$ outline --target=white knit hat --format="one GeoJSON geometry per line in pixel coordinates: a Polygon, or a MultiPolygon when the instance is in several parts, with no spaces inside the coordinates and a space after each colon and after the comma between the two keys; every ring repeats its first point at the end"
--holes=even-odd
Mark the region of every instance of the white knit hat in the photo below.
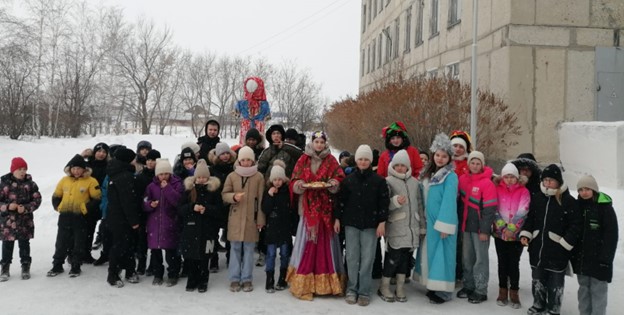
{"type": "Polygon", "coordinates": [[[173,173],[172,167],[168,159],[164,158],[160,158],[156,160],[155,175],[163,174],[165,173],[169,173],[169,174],[173,173]]]}
{"type": "Polygon", "coordinates": [[[485,160],[484,155],[482,152],[478,151],[473,151],[469,154],[468,158],[468,162],[469,162],[473,159],[478,159],[481,161],[482,165],[485,165],[485,160]]]}
{"type": "Polygon", "coordinates": [[[373,160],[373,154],[371,149],[370,146],[366,145],[360,145],[356,151],[355,155],[355,159],[356,161],[360,159],[367,159],[372,162],[373,160]]]}
{"type": "Polygon", "coordinates": [[[399,150],[394,156],[390,164],[390,167],[394,167],[395,165],[400,164],[407,166],[409,170],[411,165],[409,156],[406,150],[399,150]]]}
{"type": "Polygon", "coordinates": [[[240,161],[244,159],[249,159],[253,161],[255,161],[255,156],[253,150],[248,146],[243,146],[239,151],[237,160],[240,161]]]}
{"type": "Polygon", "coordinates": [[[577,185],[577,190],[581,189],[582,188],[587,188],[591,189],[596,192],[599,192],[599,187],[596,180],[593,176],[589,175],[585,175],[578,180],[577,185]]]}
{"type": "Polygon", "coordinates": [[[507,163],[503,168],[501,172],[501,176],[510,175],[508,174],[515,176],[513,177],[519,178],[519,172],[516,166],[512,163],[507,163]]]}
{"type": "Polygon", "coordinates": [[[285,163],[281,160],[278,159],[273,162],[273,166],[272,166],[269,178],[270,182],[278,178],[282,178],[285,182],[289,182],[289,178],[285,175],[285,163]]]}
{"type": "Polygon", "coordinates": [[[197,163],[194,174],[194,176],[199,177],[204,177],[209,178],[210,176],[210,172],[206,162],[204,159],[200,159],[197,163]]]}
{"type": "Polygon", "coordinates": [[[192,149],[195,154],[199,152],[200,151],[200,147],[197,143],[193,142],[187,142],[181,145],[181,151],[185,149],[185,148],[189,148],[192,149]]]}
{"type": "Polygon", "coordinates": [[[463,138],[459,137],[455,137],[451,139],[451,143],[452,145],[459,144],[466,150],[467,148],[467,144],[465,140],[463,138]]]}

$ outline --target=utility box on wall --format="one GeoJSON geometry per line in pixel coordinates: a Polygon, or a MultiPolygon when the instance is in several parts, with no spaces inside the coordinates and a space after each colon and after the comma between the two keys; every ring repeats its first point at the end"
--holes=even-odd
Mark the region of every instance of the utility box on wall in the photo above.
{"type": "Polygon", "coordinates": [[[596,47],[596,102],[595,119],[598,121],[624,121],[624,50],[618,47],[596,47]]]}

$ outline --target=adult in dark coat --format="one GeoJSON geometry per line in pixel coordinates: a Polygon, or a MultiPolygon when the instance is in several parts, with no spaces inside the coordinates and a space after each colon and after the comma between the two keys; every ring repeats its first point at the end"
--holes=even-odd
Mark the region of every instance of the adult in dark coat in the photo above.
{"type": "Polygon", "coordinates": [[[516,159],[511,161],[516,167],[521,175],[527,177],[528,181],[525,186],[530,192],[532,197],[537,194],[541,193],[540,186],[540,181],[541,171],[539,167],[533,154],[529,153],[521,153],[516,159]]]}
{"type": "Polygon", "coordinates": [[[218,121],[211,119],[206,122],[204,130],[205,130],[205,135],[198,138],[196,143],[200,145],[199,158],[208,160],[208,154],[211,150],[215,148],[220,141],[219,133],[220,131],[220,125],[218,121]]]}
{"type": "Polygon", "coordinates": [[[133,165],[130,164],[134,159],[136,155],[131,149],[123,148],[116,151],[115,157],[109,164],[107,171],[109,178],[107,190],[108,200],[107,222],[112,235],[112,246],[110,252],[107,282],[112,286],[123,287],[123,283],[119,277],[120,270],[125,270],[125,277],[129,282],[134,283],[138,282],[138,276],[135,270],[134,250],[138,236],[137,231],[140,222],[139,217],[139,206],[134,173],[135,169],[133,165]]]}

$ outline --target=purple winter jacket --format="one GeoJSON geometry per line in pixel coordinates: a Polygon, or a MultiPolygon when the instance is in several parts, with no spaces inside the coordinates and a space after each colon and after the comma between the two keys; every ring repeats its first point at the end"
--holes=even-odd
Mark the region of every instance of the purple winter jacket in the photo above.
{"type": "Polygon", "coordinates": [[[143,201],[143,207],[145,212],[147,212],[147,220],[146,227],[148,246],[149,249],[177,249],[179,242],[180,227],[178,223],[178,214],[177,207],[184,190],[183,184],[180,178],[172,174],[169,183],[165,188],[161,189],[157,175],[146,189],[143,201]],[[159,200],[159,205],[155,208],[151,208],[150,203],[155,200],[159,200]]]}

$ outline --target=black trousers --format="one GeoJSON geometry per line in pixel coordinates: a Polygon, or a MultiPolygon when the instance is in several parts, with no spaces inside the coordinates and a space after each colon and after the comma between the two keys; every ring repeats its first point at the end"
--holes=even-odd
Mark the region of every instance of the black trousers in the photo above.
{"type": "MultiPolygon", "coordinates": [[[[31,263],[32,259],[30,255],[30,239],[25,239],[23,240],[17,240],[19,248],[20,261],[22,265],[31,263]]],[[[0,262],[2,265],[7,264],[11,264],[12,262],[15,241],[2,241],[2,259],[0,262]]]]}
{"type": "Polygon", "coordinates": [[[382,257],[381,242],[381,238],[377,238],[377,243],[374,262],[373,261],[372,275],[373,279],[380,279],[383,271],[382,257]]]}
{"type": "Polygon", "coordinates": [[[71,250],[73,257],[72,264],[77,265],[81,264],[85,254],[85,248],[84,244],[86,240],[86,220],[84,216],[80,214],[70,213],[60,213],[58,221],[58,227],[55,248],[55,252],[53,256],[53,264],[62,266],[68,254],[68,250],[71,250]]]}
{"type": "Polygon", "coordinates": [[[413,251],[409,248],[405,248],[395,249],[388,247],[385,255],[384,262],[383,277],[393,277],[397,274],[406,274],[409,272],[413,255],[413,251]]]}
{"type": "Polygon", "coordinates": [[[185,257],[185,263],[187,264],[188,272],[188,276],[186,288],[188,288],[207,287],[209,279],[209,267],[208,269],[209,262],[209,258],[199,260],[197,259],[190,259],[185,257]]]}
{"type": "Polygon", "coordinates": [[[542,268],[532,268],[532,292],[534,300],[533,307],[547,311],[556,314],[560,314],[561,307],[564,288],[565,272],[554,272],[546,270],[542,268]]]}
{"type": "Polygon", "coordinates": [[[142,271],[146,271],[147,257],[148,252],[147,239],[147,234],[145,228],[145,224],[141,224],[137,230],[137,237],[136,250],[135,252],[138,263],[137,269],[142,271]]]}
{"type": "MultiPolygon", "coordinates": [[[[168,266],[167,271],[168,278],[178,278],[179,276],[181,265],[181,258],[178,253],[178,249],[165,249],[165,258],[168,266]]],[[[150,264],[154,273],[154,277],[163,279],[164,274],[164,270],[162,249],[151,249],[151,257],[150,264]]]]}
{"type": "Polygon", "coordinates": [[[94,234],[96,229],[97,223],[100,219],[100,215],[98,210],[98,213],[89,213],[85,216],[86,226],[85,224],[86,230],[85,251],[85,255],[91,255],[92,246],[94,238],[94,234]]]}
{"type": "Polygon", "coordinates": [[[108,273],[109,271],[109,277],[114,276],[118,276],[121,270],[126,270],[126,277],[128,277],[135,273],[135,263],[134,254],[138,236],[137,231],[132,229],[130,226],[111,226],[112,238],[112,246],[110,251],[108,273]]]}
{"type": "Polygon", "coordinates": [[[502,239],[495,237],[495,244],[498,260],[498,266],[499,288],[508,288],[512,290],[519,290],[519,279],[520,275],[519,264],[523,249],[522,244],[518,241],[503,241],[502,239]]]}

